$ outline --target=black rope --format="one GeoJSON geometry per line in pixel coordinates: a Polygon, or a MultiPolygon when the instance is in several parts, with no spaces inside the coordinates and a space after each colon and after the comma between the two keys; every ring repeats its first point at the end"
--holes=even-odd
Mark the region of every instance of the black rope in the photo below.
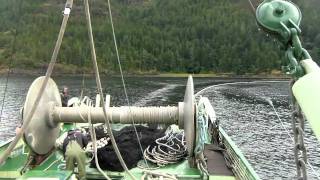
{"type": "MultiPolygon", "coordinates": [[[[13,11],[15,15],[15,18],[14,18],[16,22],[15,24],[14,35],[11,50],[10,61],[8,66],[8,70],[6,76],[5,86],[1,103],[2,104],[0,112],[0,121],[1,123],[3,113],[4,105],[7,93],[8,87],[8,83],[13,63],[15,59],[16,47],[16,43],[17,39],[18,29],[20,22],[21,13],[22,5],[23,0],[20,0],[19,3],[18,8],[14,8],[17,6],[14,6],[17,3],[12,3],[14,4],[13,7],[13,11]],[[17,9],[17,12],[15,12],[15,9],[17,9]]],[[[19,0],[15,0],[14,2],[18,1],[19,0]]]]}

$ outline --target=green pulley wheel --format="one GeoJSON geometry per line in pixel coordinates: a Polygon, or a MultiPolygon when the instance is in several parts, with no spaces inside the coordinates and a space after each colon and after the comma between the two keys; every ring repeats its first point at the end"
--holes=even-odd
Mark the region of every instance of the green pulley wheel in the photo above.
{"type": "Polygon", "coordinates": [[[278,0],[266,0],[261,4],[260,4],[256,10],[256,19],[258,23],[263,29],[272,34],[273,34],[277,35],[281,37],[285,40],[288,40],[290,34],[289,29],[290,28],[298,28],[299,30],[299,25],[302,17],[301,12],[297,6],[291,2],[290,1],[278,0]]]}

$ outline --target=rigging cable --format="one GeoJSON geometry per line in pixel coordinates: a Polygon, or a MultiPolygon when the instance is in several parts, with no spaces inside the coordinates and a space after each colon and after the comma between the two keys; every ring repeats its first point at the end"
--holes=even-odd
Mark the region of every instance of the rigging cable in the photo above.
{"type": "Polygon", "coordinates": [[[256,9],[253,4],[251,0],[248,0],[248,2],[250,5],[251,11],[255,17],[255,15],[256,9]]]}
{"type": "Polygon", "coordinates": [[[10,74],[14,60],[15,60],[16,46],[18,31],[18,26],[19,28],[21,14],[22,4],[23,0],[20,0],[19,2],[18,11],[19,12],[15,13],[15,21],[16,19],[14,34],[11,51],[11,55],[10,60],[8,67],[7,73],[6,75],[5,86],[2,99],[1,101],[2,107],[1,105],[0,116],[0,123],[2,119],[4,105],[7,93],[8,87],[8,83],[10,74]]]}
{"type": "Polygon", "coordinates": [[[2,165],[14,148],[21,138],[25,130],[28,126],[36,110],[44,92],[51,75],[55,64],[57,59],[57,58],[60,48],[64,34],[68,20],[71,10],[73,2],[73,0],[67,0],[64,12],[63,13],[63,19],[59,33],[51,59],[46,73],[38,94],[36,97],[35,101],[30,111],[26,117],[24,123],[22,124],[21,131],[17,133],[17,134],[3,154],[0,158],[0,165],[2,165]]]}
{"type": "MultiPolygon", "coordinates": [[[[86,72],[85,68],[83,68],[82,73],[82,81],[80,95],[80,101],[83,97],[83,96],[85,89],[85,80],[86,72]]],[[[82,57],[84,57],[82,63],[82,67],[85,67],[86,59],[89,52],[87,51],[89,51],[87,47],[87,45],[84,51],[82,51],[82,57]]],[[[80,25],[83,25],[85,26],[85,21],[83,24],[80,25]]]]}
{"type": "Polygon", "coordinates": [[[0,123],[2,119],[4,105],[6,97],[8,85],[8,80],[10,75],[12,60],[11,60],[9,65],[8,70],[6,75],[5,86],[4,90],[1,105],[2,103],[1,107],[0,114],[0,123]]]}
{"type": "Polygon", "coordinates": [[[111,125],[107,116],[106,108],[104,104],[105,104],[100,77],[99,72],[98,66],[96,58],[95,47],[93,38],[93,34],[91,24],[91,20],[89,6],[88,0],[84,0],[85,11],[87,23],[88,33],[90,41],[90,45],[92,60],[95,76],[97,86],[99,94],[100,94],[101,101],[103,105],[103,115],[107,126],[107,130],[111,140],[113,148],[119,160],[122,167],[125,171],[130,177],[131,179],[135,179],[135,178],[129,171],[123,159],[115,140],[111,127],[111,125]]]}
{"type": "Polygon", "coordinates": [[[83,69],[82,80],[81,87],[80,96],[80,100],[82,100],[84,92],[85,84],[85,73],[83,69]]]}
{"type": "MultiPolygon", "coordinates": [[[[114,44],[116,52],[117,60],[119,68],[120,73],[121,75],[122,85],[124,90],[125,96],[129,110],[130,114],[132,114],[131,108],[130,107],[130,103],[127,92],[126,86],[122,69],[122,67],[120,59],[119,54],[116,37],[114,27],[112,16],[112,14],[110,0],[107,0],[109,9],[109,14],[112,31],[114,44]]],[[[131,115],[132,125],[133,127],[136,135],[139,146],[142,156],[144,159],[145,163],[149,169],[149,166],[145,157],[144,156],[144,151],[141,144],[137,130],[135,124],[133,117],[131,115]]]]}
{"type": "MultiPolygon", "coordinates": [[[[294,140],[292,136],[290,134],[287,128],[285,127],[283,122],[275,108],[272,101],[270,100],[272,99],[267,99],[267,101],[269,104],[273,109],[277,117],[281,124],[281,125],[286,132],[287,134],[294,143],[294,140]]],[[[307,163],[312,171],[314,175],[316,175],[319,180],[320,180],[320,178],[319,174],[317,174],[314,168],[310,163],[308,160],[307,163]]],[[[303,133],[304,135],[304,132],[303,133]]]]}
{"type": "Polygon", "coordinates": [[[105,173],[100,167],[97,155],[97,149],[96,136],[95,129],[91,121],[91,115],[92,101],[89,101],[91,102],[87,105],[88,109],[88,120],[87,118],[89,125],[90,135],[91,135],[93,151],[95,160],[95,164],[98,170],[107,180],[111,180],[111,178],[106,174],[105,173]]]}

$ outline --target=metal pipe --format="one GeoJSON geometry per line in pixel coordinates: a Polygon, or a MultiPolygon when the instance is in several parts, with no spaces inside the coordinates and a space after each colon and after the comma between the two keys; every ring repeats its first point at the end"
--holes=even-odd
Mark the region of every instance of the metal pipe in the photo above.
{"type": "MultiPolygon", "coordinates": [[[[158,123],[163,124],[178,124],[179,118],[179,108],[174,106],[160,107],[147,107],[124,106],[120,107],[111,107],[107,108],[107,119],[114,123],[131,124],[132,120],[136,123],[147,123],[154,124],[158,123]]],[[[89,109],[90,107],[91,115],[91,119],[92,123],[104,123],[105,120],[102,107],[92,107],[83,106],[79,107],[54,107],[52,110],[50,120],[55,123],[62,122],[69,123],[73,122],[78,123],[86,123],[87,121],[89,109]]]]}

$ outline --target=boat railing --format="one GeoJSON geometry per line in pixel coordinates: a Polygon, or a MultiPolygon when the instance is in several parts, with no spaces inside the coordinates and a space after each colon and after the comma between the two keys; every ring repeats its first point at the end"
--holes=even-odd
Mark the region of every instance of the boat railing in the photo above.
{"type": "Polygon", "coordinates": [[[237,178],[242,179],[254,180],[258,180],[260,179],[241,151],[227,134],[220,125],[213,107],[208,98],[204,97],[200,97],[199,100],[199,104],[203,104],[206,112],[208,116],[208,119],[209,123],[212,123],[213,127],[219,134],[219,142],[225,151],[224,150],[224,155],[228,164],[237,178]]]}

